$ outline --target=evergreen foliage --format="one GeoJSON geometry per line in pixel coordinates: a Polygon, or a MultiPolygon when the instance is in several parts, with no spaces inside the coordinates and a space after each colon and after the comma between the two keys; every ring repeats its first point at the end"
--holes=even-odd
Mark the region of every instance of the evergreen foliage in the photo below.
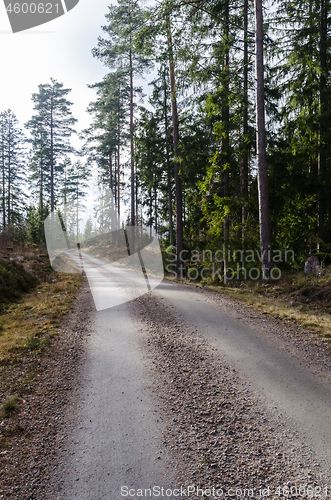
{"type": "MultiPolygon", "coordinates": [[[[2,232],[12,225],[20,229],[21,235],[38,244],[43,241],[43,222],[48,213],[64,202],[82,203],[91,171],[97,171],[100,197],[96,210],[97,228],[88,220],[83,234],[88,240],[108,223],[102,206],[113,193],[118,214],[124,209],[126,200],[130,200],[130,212],[126,220],[132,224],[147,224],[161,235],[165,247],[177,245],[177,266],[181,265],[179,257],[180,250],[208,249],[215,250],[225,247],[231,251],[262,250],[268,247],[296,252],[294,266],[300,265],[313,253],[331,254],[331,61],[330,0],[278,0],[272,4],[264,1],[259,13],[259,51],[256,37],[257,9],[262,1],[234,0],[194,0],[178,2],[166,0],[147,9],[133,0],[119,0],[108,8],[103,33],[91,53],[105,65],[106,73],[103,79],[91,86],[96,92],[96,98],[88,108],[92,123],[82,134],[85,144],[81,151],[82,163],[77,162],[70,141],[75,123],[67,97],[70,91],[55,80],[39,86],[39,93],[33,94],[34,114],[26,125],[30,147],[27,153],[27,144],[13,112],[9,110],[0,113],[0,221],[2,232]],[[138,79],[147,76],[153,66],[155,70],[151,79],[149,101],[141,102],[142,92],[138,79]],[[25,207],[25,193],[29,193],[29,206],[25,207]],[[258,91],[256,96],[256,78],[259,73],[258,91]],[[29,170],[28,184],[24,177],[29,170]]],[[[62,214],[73,233],[79,216],[62,214]]],[[[262,266],[266,278],[272,262],[265,261],[262,266]]]]}

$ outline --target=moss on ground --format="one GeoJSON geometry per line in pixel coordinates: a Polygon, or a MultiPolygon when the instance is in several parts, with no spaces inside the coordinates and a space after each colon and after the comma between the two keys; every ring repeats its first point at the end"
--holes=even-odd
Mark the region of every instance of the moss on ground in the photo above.
{"type": "Polygon", "coordinates": [[[0,258],[0,311],[4,305],[15,301],[22,297],[23,294],[28,292],[35,288],[38,283],[38,279],[30,273],[25,270],[22,264],[12,261],[6,259],[0,258]]]}

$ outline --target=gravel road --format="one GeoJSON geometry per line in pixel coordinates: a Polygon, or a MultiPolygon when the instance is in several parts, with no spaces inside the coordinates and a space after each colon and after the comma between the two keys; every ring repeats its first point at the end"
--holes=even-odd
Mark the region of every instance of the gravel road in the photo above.
{"type": "Polygon", "coordinates": [[[70,459],[66,460],[67,467],[65,478],[63,498],[84,500],[119,499],[122,486],[148,488],[152,482],[156,484],[167,481],[170,487],[172,473],[169,469],[166,473],[165,467],[169,460],[163,443],[161,428],[158,424],[157,408],[151,389],[153,382],[148,373],[148,365],[144,358],[144,354],[140,346],[139,321],[133,318],[127,303],[115,308],[95,314],[82,377],[78,382],[77,395],[78,401],[70,435],[67,436],[67,445],[70,449],[70,459]]]}
{"type": "Polygon", "coordinates": [[[281,329],[269,323],[265,328],[260,327],[266,320],[258,321],[255,315],[255,325],[247,325],[247,314],[241,313],[234,307],[209,293],[198,293],[194,290],[167,283],[160,286],[156,292],[156,297],[165,300],[188,325],[193,326],[202,334],[210,346],[216,348],[218,355],[226,360],[236,371],[241,379],[246,381],[258,396],[262,398],[270,408],[276,407],[279,412],[291,418],[292,425],[318,454],[319,459],[331,465],[331,394],[329,380],[317,378],[301,361],[293,358],[293,352],[284,352],[279,338],[281,329]]]}
{"type": "Polygon", "coordinates": [[[63,500],[119,500],[123,498],[252,498],[271,497],[325,498],[329,496],[330,442],[330,404],[329,352],[322,343],[315,345],[308,333],[290,323],[281,325],[248,307],[215,293],[166,281],[154,291],[129,303],[92,315],[92,327],[65,420],[60,461],[57,471],[57,492],[55,498],[63,500]],[[154,486],[154,496],[149,495],[154,486]]]}
{"type": "Polygon", "coordinates": [[[36,376],[24,398],[20,412],[9,421],[0,422],[2,434],[10,444],[0,454],[0,499],[20,500],[119,500],[125,498],[223,498],[239,500],[245,498],[294,498],[321,499],[330,497],[330,382],[331,350],[329,343],[288,321],[279,322],[241,303],[205,289],[164,281],[156,290],[125,304],[96,313],[86,282],[75,304],[73,311],[50,348],[36,360],[36,376]]]}

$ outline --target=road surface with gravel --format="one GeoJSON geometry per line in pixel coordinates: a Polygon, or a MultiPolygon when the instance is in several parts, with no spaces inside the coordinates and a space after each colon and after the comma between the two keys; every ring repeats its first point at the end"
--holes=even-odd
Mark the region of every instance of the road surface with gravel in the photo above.
{"type": "Polygon", "coordinates": [[[215,293],[193,287],[165,281],[154,291],[130,302],[101,312],[93,312],[91,330],[85,350],[84,360],[76,376],[75,390],[68,408],[63,438],[61,464],[58,468],[57,498],[68,500],[119,500],[123,498],[259,498],[263,496],[274,498],[329,498],[329,473],[331,458],[329,348],[313,341],[313,336],[290,323],[280,324],[251,308],[215,293]]]}

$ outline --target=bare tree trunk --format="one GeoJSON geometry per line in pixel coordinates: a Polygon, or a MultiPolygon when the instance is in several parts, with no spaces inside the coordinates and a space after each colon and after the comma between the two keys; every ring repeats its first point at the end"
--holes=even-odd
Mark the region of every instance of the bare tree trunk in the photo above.
{"type": "Polygon", "coordinates": [[[116,150],[114,152],[114,176],[113,174],[114,182],[114,193],[115,209],[117,212],[117,147],[116,150]]]}
{"type": "Polygon", "coordinates": [[[43,213],[44,209],[43,194],[43,167],[42,158],[40,158],[40,214],[38,222],[39,224],[39,238],[41,242],[43,238],[43,213]]]}
{"type": "Polygon", "coordinates": [[[9,116],[8,127],[8,158],[7,189],[7,221],[9,226],[11,223],[11,139],[12,141],[11,134],[12,133],[11,120],[9,116]]]}
{"type": "Polygon", "coordinates": [[[169,241],[170,245],[174,245],[173,221],[172,204],[172,199],[171,178],[170,164],[169,155],[169,151],[168,149],[167,160],[167,175],[168,195],[168,202],[169,222],[169,241]]]}
{"type": "Polygon", "coordinates": [[[169,225],[169,237],[170,245],[174,245],[173,224],[172,201],[171,176],[170,163],[169,145],[168,136],[168,125],[167,102],[167,89],[166,76],[164,71],[164,111],[165,133],[166,154],[167,176],[168,198],[169,225]]]}
{"type": "Polygon", "coordinates": [[[135,176],[135,217],[136,225],[139,225],[138,217],[139,215],[139,211],[138,209],[139,205],[139,201],[138,192],[139,184],[137,176],[135,176]]]}
{"type": "Polygon", "coordinates": [[[6,191],[5,172],[5,149],[4,140],[5,128],[3,122],[2,123],[2,200],[3,220],[3,229],[7,228],[6,227],[6,191]]]}
{"type": "Polygon", "coordinates": [[[113,175],[112,158],[112,154],[110,154],[109,157],[109,174],[110,184],[110,188],[113,195],[113,175]]]}
{"type": "Polygon", "coordinates": [[[262,271],[263,279],[269,279],[272,264],[271,259],[271,232],[269,211],[268,190],[268,183],[266,159],[265,119],[264,100],[264,73],[263,50],[263,21],[262,0],[255,0],[256,45],[256,115],[257,137],[257,158],[258,180],[259,214],[260,232],[262,271]]]}
{"type": "Polygon", "coordinates": [[[116,227],[115,220],[116,219],[115,215],[116,207],[114,207],[114,189],[113,168],[112,153],[110,153],[109,158],[109,172],[110,182],[111,210],[111,230],[115,232],[116,227]]]}
{"type": "Polygon", "coordinates": [[[130,47],[129,59],[130,69],[130,132],[131,154],[131,226],[135,226],[135,176],[134,153],[134,139],[133,135],[134,131],[134,127],[133,104],[133,76],[132,55],[132,51],[130,47]]]}
{"type": "MultiPolygon", "coordinates": [[[[315,31],[315,20],[312,11],[312,2],[309,2],[309,31],[308,40],[309,54],[313,54],[314,48],[313,38],[314,38],[313,32],[315,31]]],[[[315,78],[315,68],[310,65],[308,71],[307,79],[308,81],[308,85],[312,83],[315,78]]],[[[313,114],[314,110],[313,101],[313,96],[310,92],[307,99],[308,103],[308,108],[313,114]]],[[[313,170],[313,160],[312,155],[309,151],[308,165],[308,169],[309,175],[313,170]]],[[[317,224],[318,226],[318,219],[317,224]]]]}
{"type": "Polygon", "coordinates": [[[41,215],[42,217],[43,211],[43,175],[43,168],[42,161],[40,158],[40,207],[41,215]]]}
{"type": "Polygon", "coordinates": [[[50,160],[51,172],[50,180],[51,200],[51,212],[55,211],[54,210],[54,134],[53,113],[53,99],[52,97],[51,104],[51,120],[50,124],[51,142],[50,160]]]}
{"type": "Polygon", "coordinates": [[[178,155],[179,135],[178,118],[174,67],[174,62],[172,40],[170,18],[169,12],[166,12],[166,18],[167,40],[168,46],[169,68],[170,79],[171,95],[172,123],[173,123],[174,162],[174,171],[176,195],[176,242],[177,264],[177,273],[181,270],[182,266],[183,235],[182,208],[182,187],[179,169],[178,155]]]}
{"type": "Polygon", "coordinates": [[[243,126],[244,146],[242,162],[242,238],[243,250],[245,250],[245,245],[246,233],[245,226],[247,218],[248,187],[248,149],[249,147],[247,142],[248,130],[248,66],[249,62],[248,57],[248,0],[244,0],[244,86],[243,115],[243,126]]]}
{"type": "Polygon", "coordinates": [[[158,212],[157,208],[158,204],[157,190],[158,186],[157,181],[157,176],[156,169],[155,167],[154,178],[154,211],[155,227],[155,231],[157,234],[158,226],[158,212]]]}
{"type": "Polygon", "coordinates": [[[51,120],[50,124],[51,140],[50,162],[51,172],[50,180],[51,200],[51,235],[52,241],[54,237],[55,239],[54,210],[54,147],[53,126],[54,128],[53,119],[53,98],[52,96],[51,103],[51,120]]]}
{"type": "MultiPolygon", "coordinates": [[[[230,162],[230,152],[229,129],[229,121],[230,117],[229,104],[229,2],[227,1],[224,8],[225,12],[225,20],[224,27],[225,31],[224,36],[227,45],[225,50],[222,75],[223,83],[223,89],[224,93],[222,109],[222,117],[223,127],[226,129],[222,139],[222,162],[227,166],[223,178],[223,195],[226,199],[229,195],[229,171],[228,166],[230,162]]],[[[223,223],[224,244],[227,249],[229,238],[229,221],[228,216],[226,216],[223,223]]]]}
{"type": "MultiPolygon", "coordinates": [[[[319,140],[318,163],[318,236],[319,240],[324,240],[324,213],[325,209],[324,190],[325,175],[326,153],[326,139],[325,126],[327,102],[326,73],[327,69],[327,17],[326,0],[320,0],[320,67],[319,90],[319,140]]],[[[320,241],[318,241],[318,251],[320,251],[320,241]]]]}
{"type": "MultiPolygon", "coordinates": [[[[120,223],[120,114],[118,114],[118,145],[117,164],[117,203],[118,219],[120,223]]],[[[118,113],[120,113],[120,109],[119,108],[118,113]]]]}
{"type": "Polygon", "coordinates": [[[66,208],[67,198],[67,165],[65,165],[64,170],[65,175],[64,182],[64,207],[63,218],[64,226],[66,229],[67,225],[66,208]]]}
{"type": "Polygon", "coordinates": [[[76,195],[77,199],[76,214],[76,224],[77,228],[76,229],[76,233],[77,243],[79,243],[79,210],[78,189],[78,181],[77,179],[76,186],[76,195]]]}

